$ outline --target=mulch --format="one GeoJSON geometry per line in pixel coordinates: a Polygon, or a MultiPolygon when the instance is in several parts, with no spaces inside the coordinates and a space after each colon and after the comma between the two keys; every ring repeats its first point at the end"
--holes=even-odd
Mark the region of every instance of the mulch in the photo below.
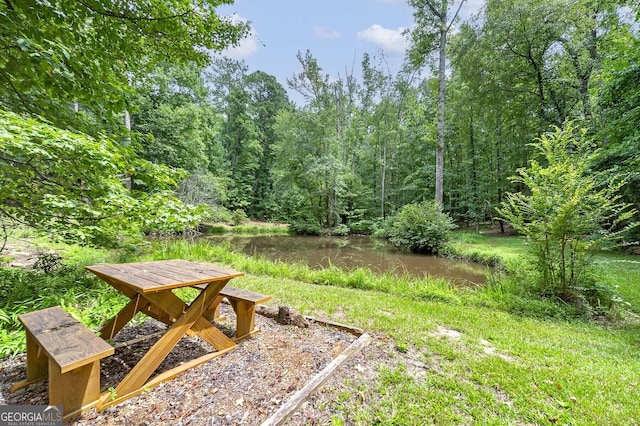
{"type": "MultiPolygon", "coordinates": [[[[99,413],[94,408],[68,423],[75,425],[123,425],[132,426],[155,425],[258,425],[266,419],[354,341],[358,338],[342,329],[310,322],[307,327],[280,324],[272,318],[256,315],[256,325],[262,332],[240,342],[234,351],[193,368],[171,380],[99,413]]],[[[389,338],[373,335],[371,344],[340,368],[322,388],[310,397],[286,423],[290,425],[331,424],[333,416],[342,417],[335,402],[341,392],[350,392],[361,384],[371,388],[378,374],[378,365],[394,363],[393,346],[389,338]]],[[[124,342],[155,334],[156,337],[118,348],[113,356],[106,358],[101,365],[101,387],[106,390],[115,386],[154,342],[166,326],[152,319],[127,326],[114,338],[114,342],[124,342]]],[[[34,384],[15,393],[9,393],[10,384],[25,379],[25,356],[23,354],[0,361],[0,405],[47,405],[47,381],[34,384]]],[[[156,371],[161,372],[212,351],[207,343],[196,337],[184,337],[156,371]]],[[[232,335],[235,324],[235,318],[229,306],[222,305],[222,314],[228,318],[219,325],[224,334],[232,335]]]]}

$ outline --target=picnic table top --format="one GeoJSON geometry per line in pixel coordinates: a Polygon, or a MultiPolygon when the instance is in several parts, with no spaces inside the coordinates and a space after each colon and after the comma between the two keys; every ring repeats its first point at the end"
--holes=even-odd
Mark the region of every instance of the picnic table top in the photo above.
{"type": "Polygon", "coordinates": [[[108,282],[113,282],[131,287],[140,293],[151,293],[171,289],[219,281],[227,281],[232,278],[243,276],[242,272],[221,268],[210,264],[176,259],[166,260],[117,264],[102,264],[85,267],[86,269],[108,282]]]}

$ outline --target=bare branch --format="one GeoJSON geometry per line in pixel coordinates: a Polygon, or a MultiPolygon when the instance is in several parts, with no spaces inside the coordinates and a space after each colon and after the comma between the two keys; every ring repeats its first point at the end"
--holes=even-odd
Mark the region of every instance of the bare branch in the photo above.
{"type": "Polygon", "coordinates": [[[448,33],[451,27],[455,21],[457,17],[458,16],[462,6],[465,2],[467,0],[461,0],[461,1],[456,12],[452,18],[449,24],[448,24],[446,32],[448,33]]]}

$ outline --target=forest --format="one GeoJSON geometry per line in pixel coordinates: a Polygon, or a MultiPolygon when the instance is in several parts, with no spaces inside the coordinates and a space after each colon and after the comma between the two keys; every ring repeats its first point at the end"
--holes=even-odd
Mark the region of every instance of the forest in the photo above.
{"type": "Polygon", "coordinates": [[[184,46],[185,27],[152,21],[137,29],[127,25],[127,20],[91,7],[73,5],[74,14],[62,15],[51,5],[26,10],[9,2],[2,12],[3,45],[8,49],[0,68],[3,140],[2,219],[47,228],[58,235],[88,242],[110,242],[127,234],[183,231],[206,219],[228,221],[246,217],[294,224],[301,232],[370,232],[405,205],[435,198],[457,223],[467,227],[495,221],[497,209],[509,193],[522,190],[521,185],[510,179],[536,155],[530,144],[544,133],[569,122],[587,132],[593,155],[589,170],[603,184],[621,180],[623,200],[637,206],[640,183],[638,159],[640,84],[637,4],[620,1],[565,0],[543,1],[531,0],[487,1],[481,12],[468,22],[457,22],[441,35],[439,19],[454,21],[456,8],[444,1],[439,15],[415,1],[416,23],[405,65],[397,74],[389,70],[384,52],[363,54],[357,70],[345,68],[344,75],[328,76],[310,51],[298,52],[299,72],[283,82],[259,70],[252,71],[241,61],[202,54],[194,45],[198,43],[217,49],[238,41],[247,29],[238,23],[214,23],[220,36],[212,40],[205,34],[212,22],[195,22],[189,49],[184,46]],[[44,134],[61,132],[60,139],[86,140],[84,151],[71,151],[70,144],[51,142],[44,134]],[[80,33],[76,21],[95,17],[94,27],[80,33]],[[289,100],[284,86],[304,96],[302,106],[289,100]],[[24,139],[7,143],[6,130],[15,128],[24,139]],[[169,211],[144,218],[143,211],[152,211],[162,204],[169,211]],[[117,187],[124,176],[132,190],[127,194],[117,187]],[[59,166],[47,163],[47,155],[59,155],[59,166]],[[68,30],[83,36],[74,40],[68,30]],[[164,39],[153,34],[165,30],[164,39]],[[136,32],[148,35],[135,40],[136,32]]]}

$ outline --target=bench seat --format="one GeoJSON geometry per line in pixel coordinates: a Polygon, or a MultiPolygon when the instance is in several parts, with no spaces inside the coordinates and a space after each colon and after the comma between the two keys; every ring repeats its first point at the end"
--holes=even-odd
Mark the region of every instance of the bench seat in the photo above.
{"type": "Polygon", "coordinates": [[[49,405],[62,405],[65,420],[80,414],[95,405],[100,396],[100,360],[115,353],[114,348],[62,309],[57,306],[20,315],[19,319],[26,331],[27,347],[27,379],[12,386],[10,390],[14,391],[44,379],[49,378],[49,405]]]}
{"type": "MultiPolygon", "coordinates": [[[[207,317],[212,320],[221,320],[219,312],[219,305],[224,298],[228,300],[236,315],[236,335],[234,340],[238,341],[250,336],[261,330],[255,328],[255,305],[263,303],[271,299],[271,296],[233,287],[225,286],[221,291],[216,299],[209,308],[210,313],[207,317]]],[[[195,285],[195,287],[201,290],[207,285],[195,285]]]]}

